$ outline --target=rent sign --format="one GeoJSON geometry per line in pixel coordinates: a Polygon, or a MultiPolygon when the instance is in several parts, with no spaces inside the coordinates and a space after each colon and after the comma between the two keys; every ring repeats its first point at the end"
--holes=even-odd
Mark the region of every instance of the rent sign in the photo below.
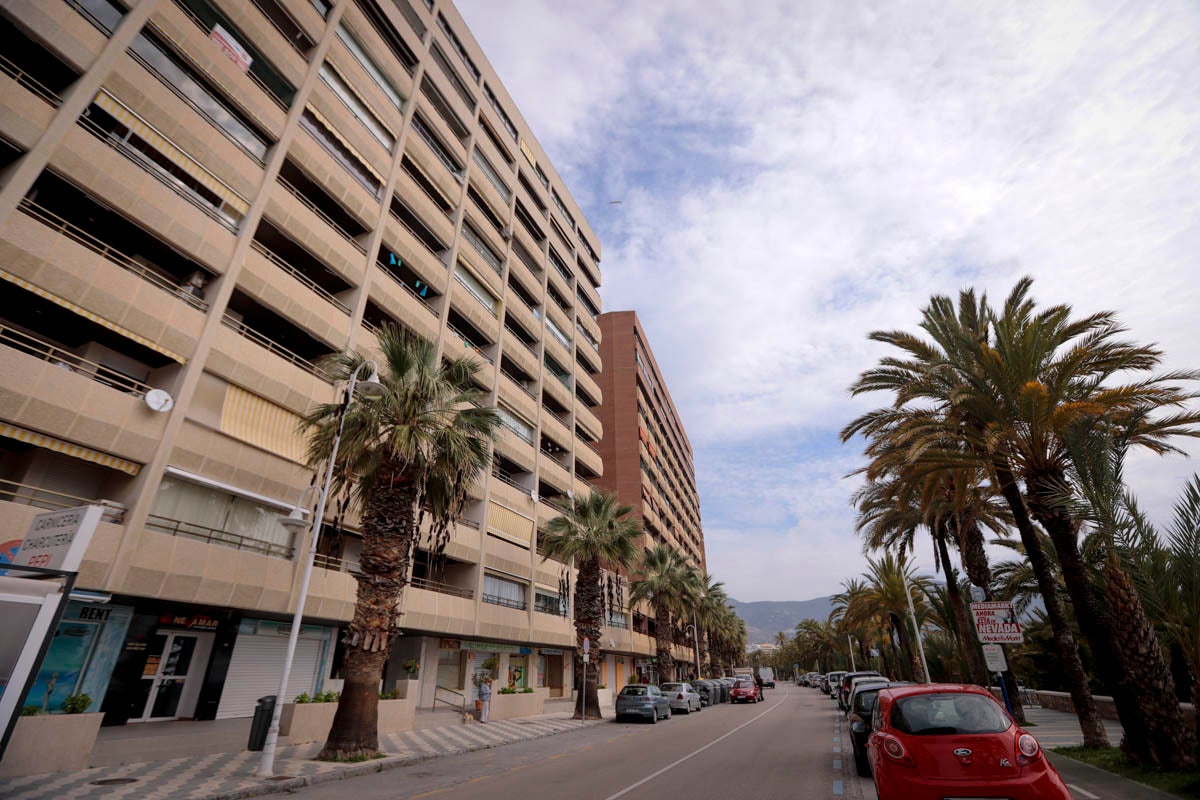
{"type": "Polygon", "coordinates": [[[1024,639],[1011,602],[1007,601],[989,601],[985,602],[974,602],[970,604],[979,641],[986,644],[1020,644],[1024,639]]]}

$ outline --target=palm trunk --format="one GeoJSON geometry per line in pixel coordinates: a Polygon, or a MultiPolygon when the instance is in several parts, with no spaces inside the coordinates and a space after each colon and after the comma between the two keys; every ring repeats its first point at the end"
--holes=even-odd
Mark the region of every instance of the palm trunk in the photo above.
{"type": "Polygon", "coordinates": [[[1042,547],[1015,479],[1006,461],[1001,460],[993,465],[1001,493],[1010,507],[1028,559],[1036,577],[1053,633],[1065,678],[1080,725],[1086,747],[1105,748],[1109,746],[1107,733],[1099,716],[1082,663],[1074,636],[1069,626],[1052,567],[1042,547]]]}
{"type": "Polygon", "coordinates": [[[580,564],[574,593],[576,640],[574,666],[577,691],[574,719],[602,719],[598,698],[599,666],[602,662],[600,647],[604,606],[603,593],[600,586],[601,570],[597,559],[589,559],[580,564]],[[594,644],[590,651],[585,680],[583,656],[583,642],[586,637],[594,644]]]}
{"type": "Polygon", "coordinates": [[[915,658],[908,633],[907,621],[896,614],[889,614],[893,633],[898,641],[904,668],[903,672],[907,680],[917,681],[917,676],[921,670],[915,658]]]}
{"type": "Polygon", "coordinates": [[[958,584],[957,574],[952,565],[946,541],[945,531],[935,533],[934,537],[946,577],[947,594],[957,622],[956,634],[960,648],[966,661],[971,681],[982,686],[987,686],[987,674],[976,638],[972,633],[974,628],[958,584]]]}
{"type": "Polygon", "coordinates": [[[656,670],[658,674],[659,683],[674,681],[675,670],[672,649],[672,642],[674,637],[669,612],[666,608],[655,605],[656,635],[656,670]]]}
{"type": "Polygon", "coordinates": [[[356,574],[357,594],[354,615],[344,639],[344,685],[326,743],[318,755],[318,760],[356,760],[374,757],[378,752],[378,703],[384,665],[388,657],[391,637],[398,627],[400,595],[408,579],[411,554],[416,532],[415,510],[416,488],[401,475],[395,481],[381,480],[381,487],[365,500],[362,522],[363,540],[360,572],[356,574]]]}

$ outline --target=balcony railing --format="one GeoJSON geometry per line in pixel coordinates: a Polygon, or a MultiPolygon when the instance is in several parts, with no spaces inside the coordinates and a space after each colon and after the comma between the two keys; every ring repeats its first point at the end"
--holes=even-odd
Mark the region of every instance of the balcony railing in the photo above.
{"type": "Polygon", "coordinates": [[[123,269],[136,275],[156,287],[174,296],[195,308],[205,310],[208,306],[206,301],[184,290],[181,285],[158,273],[127,255],[117,250],[70,222],[31,201],[26,199],[21,201],[19,208],[24,213],[115,264],[123,269]]]}
{"type": "Polygon", "coordinates": [[[502,260],[471,228],[464,224],[461,229],[462,238],[498,273],[502,273],[503,269],[502,264],[502,260]]]}
{"type": "Polygon", "coordinates": [[[500,370],[504,377],[513,383],[524,392],[532,398],[536,398],[536,396],[533,389],[525,384],[530,382],[528,381],[524,381],[516,377],[502,366],[500,370]]]}
{"type": "Polygon", "coordinates": [[[476,148],[473,153],[473,159],[485,177],[506,201],[511,198],[511,190],[502,181],[483,155],[476,148]]]}
{"type": "Polygon", "coordinates": [[[497,466],[493,466],[492,471],[492,475],[503,482],[523,492],[529,492],[528,488],[519,484],[513,475],[504,469],[497,466]]]}
{"type": "Polygon", "coordinates": [[[447,324],[447,329],[465,344],[469,348],[489,363],[494,363],[494,359],[483,352],[479,345],[476,345],[471,339],[451,325],[447,324]]]}
{"type": "Polygon", "coordinates": [[[145,527],[171,535],[196,539],[240,550],[247,550],[274,557],[291,559],[294,554],[294,547],[245,536],[231,532],[153,514],[148,514],[145,527]]]}
{"type": "Polygon", "coordinates": [[[455,280],[482,306],[494,317],[497,313],[496,307],[498,302],[495,297],[487,296],[482,296],[482,293],[474,288],[456,271],[455,274],[455,280]]]}
{"type": "Polygon", "coordinates": [[[554,418],[569,429],[569,423],[567,419],[564,415],[554,411],[543,404],[542,408],[545,413],[554,418]]]}
{"type": "Polygon", "coordinates": [[[421,307],[431,314],[437,316],[438,312],[429,303],[428,299],[422,296],[411,286],[385,267],[380,264],[380,269],[390,278],[419,302],[421,307]]]}
{"type": "Polygon", "coordinates": [[[582,338],[598,353],[600,352],[599,343],[593,339],[592,335],[577,321],[576,326],[577,330],[582,334],[582,338]]]}
{"type": "Polygon", "coordinates": [[[365,247],[359,242],[347,231],[337,223],[299,190],[284,178],[278,177],[278,183],[301,203],[320,218],[337,233],[358,250],[365,253],[365,247]]]}
{"type": "Polygon", "coordinates": [[[56,108],[60,106],[62,102],[61,97],[46,87],[7,58],[0,54],[0,71],[14,79],[18,84],[27,89],[52,106],[56,108]]]}
{"type": "Polygon", "coordinates": [[[485,593],[481,595],[483,602],[518,610],[526,610],[528,606],[527,601],[521,601],[505,598],[485,593]]]}
{"type": "MultiPolygon", "coordinates": [[[[410,582],[414,588],[422,589],[439,593],[458,597],[470,600],[474,598],[474,590],[469,588],[460,587],[449,584],[434,581],[423,578],[413,577],[410,582]]],[[[485,601],[488,596],[484,595],[485,601]]]]}
{"type": "Polygon", "coordinates": [[[541,454],[551,459],[565,469],[570,469],[570,468],[567,462],[563,457],[565,453],[561,455],[543,448],[539,448],[541,454]]]}
{"type": "MultiPolygon", "coordinates": [[[[108,505],[108,501],[98,501],[92,498],[85,498],[14,481],[0,479],[0,500],[50,510],[55,510],[93,504],[103,504],[108,505]]],[[[112,503],[104,513],[103,521],[120,524],[124,520],[125,508],[112,503]]]]}
{"type": "Polygon", "coordinates": [[[255,240],[251,246],[275,265],[282,269],[324,300],[345,313],[350,313],[350,309],[341,301],[314,281],[306,274],[289,264],[282,258],[255,240]]]}
{"type": "Polygon", "coordinates": [[[237,333],[274,353],[290,363],[311,374],[321,379],[332,383],[332,379],[325,370],[313,362],[298,355],[260,333],[227,313],[223,318],[223,323],[237,333]]]}
{"type": "Polygon", "coordinates": [[[357,574],[361,572],[361,566],[359,562],[320,554],[314,554],[314,566],[333,571],[357,574]]]}
{"type": "Polygon", "coordinates": [[[95,362],[85,359],[31,334],[0,324],[0,343],[40,359],[48,361],[68,371],[77,373],[101,384],[141,398],[154,387],[95,362]]]}

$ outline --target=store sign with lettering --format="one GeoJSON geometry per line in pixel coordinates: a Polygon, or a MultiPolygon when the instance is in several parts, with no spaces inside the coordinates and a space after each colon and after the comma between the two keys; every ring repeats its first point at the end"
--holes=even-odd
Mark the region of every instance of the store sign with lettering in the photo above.
{"type": "Polygon", "coordinates": [[[184,615],[164,614],[159,617],[159,626],[204,631],[216,631],[219,623],[217,619],[201,615],[184,615]]]}
{"type": "Polygon", "coordinates": [[[210,38],[221,50],[241,71],[247,72],[252,64],[252,58],[241,43],[236,40],[232,35],[219,24],[215,24],[210,34],[210,38]]]}
{"type": "Polygon", "coordinates": [[[1012,603],[1008,601],[989,601],[985,602],[972,602],[970,606],[979,641],[986,644],[1019,644],[1023,642],[1023,634],[1012,603]]]}

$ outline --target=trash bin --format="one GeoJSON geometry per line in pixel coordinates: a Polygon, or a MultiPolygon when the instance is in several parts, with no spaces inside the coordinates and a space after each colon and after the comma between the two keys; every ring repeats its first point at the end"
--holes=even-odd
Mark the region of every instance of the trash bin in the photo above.
{"type": "Polygon", "coordinates": [[[269,695],[258,699],[252,721],[247,749],[251,751],[259,751],[263,750],[276,705],[276,695],[269,695]]]}

